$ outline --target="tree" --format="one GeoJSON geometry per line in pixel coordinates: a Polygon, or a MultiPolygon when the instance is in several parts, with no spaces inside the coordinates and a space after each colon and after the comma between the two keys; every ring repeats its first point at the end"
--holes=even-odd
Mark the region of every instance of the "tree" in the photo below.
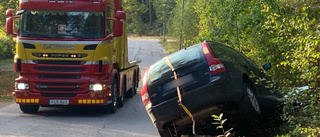
{"type": "Polygon", "coordinates": [[[169,22],[169,20],[173,12],[172,11],[174,8],[176,4],[173,0],[157,0],[153,1],[153,7],[155,8],[156,16],[158,20],[157,21],[162,24],[163,24],[163,31],[162,35],[164,36],[163,39],[164,42],[165,40],[166,24],[170,23],[169,22]]]}
{"type": "Polygon", "coordinates": [[[175,8],[174,8],[172,17],[170,19],[170,23],[167,25],[169,29],[169,34],[178,39],[180,38],[180,35],[182,35],[182,40],[181,38],[182,44],[182,48],[189,46],[198,42],[195,38],[197,37],[199,31],[198,26],[199,18],[200,17],[196,16],[196,13],[194,9],[194,5],[197,0],[192,0],[184,1],[184,8],[182,12],[181,10],[182,0],[177,0],[175,1],[176,3],[175,8]],[[183,18],[183,20],[182,27],[180,21],[181,17],[183,18]],[[181,13],[183,12],[183,17],[182,17],[181,13]]]}
{"type": "Polygon", "coordinates": [[[6,10],[12,8],[10,9],[15,9],[15,11],[17,11],[19,4],[17,0],[2,0],[4,1],[0,1],[0,18],[3,20],[0,20],[0,29],[1,27],[0,34],[0,58],[11,58],[13,57],[13,53],[14,43],[11,36],[7,37],[5,32],[6,14],[6,10]]]}
{"type": "Polygon", "coordinates": [[[128,30],[128,31],[133,33],[134,34],[140,35],[144,33],[144,29],[146,28],[145,24],[143,23],[141,15],[146,12],[148,11],[147,6],[142,3],[136,0],[124,0],[123,2],[124,6],[124,10],[127,14],[128,30]]]}

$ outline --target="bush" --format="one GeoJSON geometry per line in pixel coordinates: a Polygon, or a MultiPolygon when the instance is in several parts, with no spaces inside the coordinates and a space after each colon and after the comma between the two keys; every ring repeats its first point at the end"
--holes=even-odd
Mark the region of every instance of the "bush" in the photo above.
{"type": "Polygon", "coordinates": [[[11,36],[0,35],[0,59],[6,59],[13,58],[14,54],[15,42],[13,41],[11,36]]]}

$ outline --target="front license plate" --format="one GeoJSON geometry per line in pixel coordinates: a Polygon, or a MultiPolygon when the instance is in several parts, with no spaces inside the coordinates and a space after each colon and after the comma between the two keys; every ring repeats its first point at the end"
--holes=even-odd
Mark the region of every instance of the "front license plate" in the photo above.
{"type": "Polygon", "coordinates": [[[48,101],[49,105],[69,105],[69,100],[65,100],[53,99],[49,99],[48,101]]]}

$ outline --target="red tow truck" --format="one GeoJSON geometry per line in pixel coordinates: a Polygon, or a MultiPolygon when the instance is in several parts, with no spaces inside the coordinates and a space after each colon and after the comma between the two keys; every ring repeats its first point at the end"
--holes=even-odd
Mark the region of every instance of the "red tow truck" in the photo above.
{"type": "Polygon", "coordinates": [[[125,96],[132,97],[136,92],[140,77],[140,72],[138,64],[142,61],[134,60],[128,61],[128,52],[126,28],[126,15],[122,8],[122,0],[20,0],[19,6],[19,10],[15,15],[13,9],[8,9],[6,13],[7,18],[6,23],[6,33],[13,35],[16,42],[16,50],[14,60],[14,68],[20,75],[15,81],[14,92],[15,100],[19,105],[21,110],[25,113],[33,113],[37,112],[40,106],[70,105],[87,106],[99,106],[111,113],[115,113],[116,109],[123,106],[123,100],[125,96]],[[16,19],[19,20],[19,24],[15,26],[16,19]]]}

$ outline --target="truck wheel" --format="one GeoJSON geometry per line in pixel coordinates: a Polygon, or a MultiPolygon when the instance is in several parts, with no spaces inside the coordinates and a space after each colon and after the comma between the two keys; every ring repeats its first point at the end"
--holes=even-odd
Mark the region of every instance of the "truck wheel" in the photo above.
{"type": "Polygon", "coordinates": [[[122,87],[122,94],[121,95],[118,99],[117,106],[119,107],[123,107],[124,95],[126,92],[126,88],[125,84],[126,86],[125,82],[122,87]]]}
{"type": "Polygon", "coordinates": [[[111,114],[112,112],[112,114],[116,112],[118,99],[117,95],[118,91],[118,82],[116,78],[114,78],[112,86],[111,93],[112,102],[113,103],[109,104],[109,109],[108,109],[111,114]]]}
{"type": "Polygon", "coordinates": [[[128,98],[132,98],[134,95],[134,85],[127,93],[126,95],[128,98]]]}
{"type": "Polygon", "coordinates": [[[137,72],[135,76],[134,82],[133,86],[134,84],[134,91],[133,91],[135,96],[136,92],[137,94],[137,89],[139,86],[139,72],[137,69],[137,72]]]}
{"type": "Polygon", "coordinates": [[[260,106],[258,102],[255,94],[253,88],[249,84],[245,83],[244,84],[244,91],[243,98],[240,104],[240,108],[243,114],[244,119],[246,120],[250,120],[257,117],[261,114],[261,111],[260,106]]]}
{"type": "Polygon", "coordinates": [[[24,105],[20,104],[19,107],[20,105],[20,110],[24,112],[25,113],[36,113],[38,111],[39,107],[39,105],[24,105]]]}
{"type": "Polygon", "coordinates": [[[138,82],[136,82],[133,84],[132,91],[133,89],[133,91],[134,96],[137,92],[138,82]]]}
{"type": "Polygon", "coordinates": [[[135,85],[133,84],[132,88],[127,92],[126,93],[126,97],[131,98],[134,96],[135,85]]]}

